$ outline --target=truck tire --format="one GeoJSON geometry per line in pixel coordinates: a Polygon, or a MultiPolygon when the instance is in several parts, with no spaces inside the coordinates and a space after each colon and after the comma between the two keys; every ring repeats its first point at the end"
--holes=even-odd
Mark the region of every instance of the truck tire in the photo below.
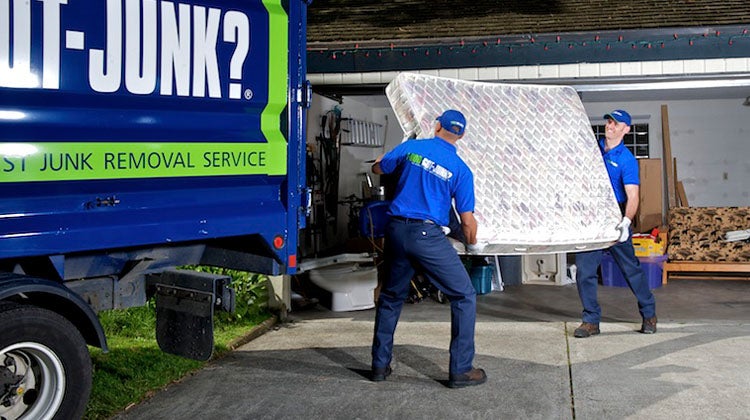
{"type": "Polygon", "coordinates": [[[68,320],[52,311],[34,306],[0,302],[0,390],[0,419],[81,419],[91,391],[92,370],[90,355],[84,339],[79,332],[68,320]]]}

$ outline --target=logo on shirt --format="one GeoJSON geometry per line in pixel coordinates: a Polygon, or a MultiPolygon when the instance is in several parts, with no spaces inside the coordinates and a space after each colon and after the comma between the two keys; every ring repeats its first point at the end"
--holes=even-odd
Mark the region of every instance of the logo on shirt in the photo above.
{"type": "Polygon", "coordinates": [[[447,181],[453,176],[452,172],[431,160],[420,155],[413,153],[409,153],[407,156],[407,160],[413,164],[420,167],[427,172],[440,178],[447,181]]]}

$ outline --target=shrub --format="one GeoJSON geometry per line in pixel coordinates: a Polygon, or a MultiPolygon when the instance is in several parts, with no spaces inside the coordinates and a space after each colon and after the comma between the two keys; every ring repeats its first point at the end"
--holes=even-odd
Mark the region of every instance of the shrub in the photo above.
{"type": "Polygon", "coordinates": [[[189,267],[196,271],[230,276],[232,280],[230,286],[235,292],[235,300],[236,308],[234,313],[220,312],[216,312],[216,321],[219,323],[231,323],[248,318],[253,319],[268,312],[268,293],[266,288],[267,276],[262,274],[252,273],[222,268],[205,266],[189,267]]]}

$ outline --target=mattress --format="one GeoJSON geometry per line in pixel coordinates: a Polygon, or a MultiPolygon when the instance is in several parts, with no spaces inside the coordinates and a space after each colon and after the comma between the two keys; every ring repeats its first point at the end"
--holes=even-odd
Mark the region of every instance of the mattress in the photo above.
{"type": "Polygon", "coordinates": [[[434,135],[435,120],[445,109],[457,109],[467,117],[466,135],[457,143],[458,153],[474,173],[476,202],[475,215],[478,222],[478,243],[484,247],[481,253],[490,255],[541,254],[600,249],[613,245],[619,236],[616,226],[622,218],[590,122],[576,91],[565,86],[482,83],[401,72],[386,88],[386,94],[404,132],[417,138],[428,138],[434,135]]]}

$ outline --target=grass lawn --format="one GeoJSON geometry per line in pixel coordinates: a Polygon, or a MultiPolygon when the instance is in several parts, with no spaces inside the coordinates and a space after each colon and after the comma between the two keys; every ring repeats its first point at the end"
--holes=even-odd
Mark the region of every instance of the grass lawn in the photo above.
{"type": "MultiPolygon", "coordinates": [[[[153,302],[146,306],[100,312],[99,317],[108,340],[109,352],[105,354],[100,349],[90,347],[93,369],[93,383],[91,396],[83,419],[92,420],[106,419],[129,406],[142,401],[154,392],[200,368],[207,363],[184,358],[161,352],[155,340],[155,312],[153,302]]],[[[231,350],[236,341],[247,334],[255,327],[273,317],[265,308],[265,301],[257,298],[262,297],[256,284],[264,279],[251,275],[253,294],[249,299],[246,294],[238,290],[237,297],[238,312],[233,315],[221,313],[214,318],[214,358],[231,350]]]]}

